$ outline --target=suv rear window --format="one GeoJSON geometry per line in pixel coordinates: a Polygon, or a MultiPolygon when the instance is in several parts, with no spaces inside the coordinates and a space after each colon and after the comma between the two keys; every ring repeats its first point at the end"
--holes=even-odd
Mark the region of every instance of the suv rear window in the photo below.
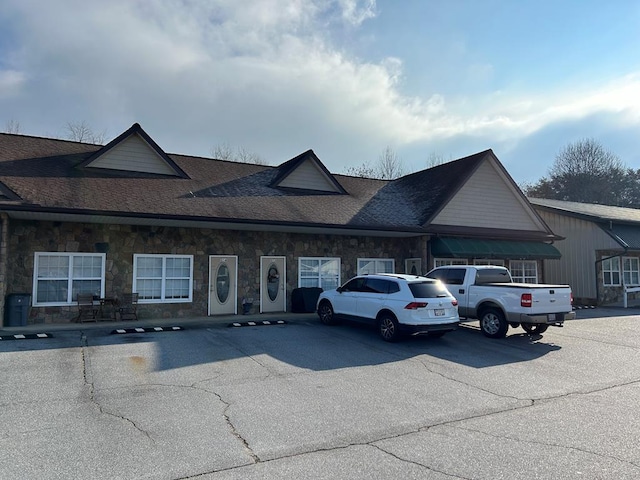
{"type": "Polygon", "coordinates": [[[415,299],[416,298],[434,298],[438,297],[449,296],[449,293],[442,283],[438,282],[413,282],[408,284],[409,287],[415,299]]]}
{"type": "Polygon", "coordinates": [[[367,278],[365,285],[364,292],[389,294],[398,292],[400,290],[397,282],[390,280],[375,278],[367,278]]]}

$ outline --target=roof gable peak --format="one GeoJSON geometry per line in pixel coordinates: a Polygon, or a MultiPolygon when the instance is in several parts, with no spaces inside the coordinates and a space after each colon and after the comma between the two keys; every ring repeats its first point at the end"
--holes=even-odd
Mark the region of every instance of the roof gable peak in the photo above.
{"type": "Polygon", "coordinates": [[[276,188],[311,191],[332,194],[348,194],[338,181],[328,170],[313,151],[311,149],[283,163],[275,168],[278,172],[269,186],[276,188]]]}
{"type": "Polygon", "coordinates": [[[142,128],[138,123],[134,123],[130,128],[94,153],[78,166],[79,168],[116,170],[139,173],[147,173],[174,176],[185,178],[190,178],[157,144],[142,128]]]}

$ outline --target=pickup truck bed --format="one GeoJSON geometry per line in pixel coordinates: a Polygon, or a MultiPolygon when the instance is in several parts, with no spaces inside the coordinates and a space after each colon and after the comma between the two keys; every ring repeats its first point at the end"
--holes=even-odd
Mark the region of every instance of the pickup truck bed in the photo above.
{"type": "Polygon", "coordinates": [[[549,326],[562,326],[564,321],[575,318],[572,306],[571,288],[567,285],[557,285],[514,283],[508,270],[504,267],[490,266],[448,266],[437,268],[428,273],[428,277],[437,278],[444,282],[449,290],[458,300],[460,318],[479,319],[482,333],[491,338],[501,338],[505,336],[510,326],[516,328],[521,326],[527,333],[543,334],[549,326]]]}

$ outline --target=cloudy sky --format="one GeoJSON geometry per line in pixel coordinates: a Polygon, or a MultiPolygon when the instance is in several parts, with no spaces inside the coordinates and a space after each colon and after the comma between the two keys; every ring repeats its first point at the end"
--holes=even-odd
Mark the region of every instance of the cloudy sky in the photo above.
{"type": "Polygon", "coordinates": [[[632,167],[640,169],[640,2],[631,0],[108,0],[0,0],[0,131],[19,124],[20,134],[65,137],[67,124],[84,122],[109,141],[137,121],[166,152],[208,156],[216,146],[225,145],[250,151],[275,166],[311,148],[333,173],[343,173],[347,167],[375,161],[390,146],[409,172],[426,168],[432,158],[453,159],[491,148],[517,182],[534,182],[545,174],[561,147],[584,138],[594,138],[632,167]]]}

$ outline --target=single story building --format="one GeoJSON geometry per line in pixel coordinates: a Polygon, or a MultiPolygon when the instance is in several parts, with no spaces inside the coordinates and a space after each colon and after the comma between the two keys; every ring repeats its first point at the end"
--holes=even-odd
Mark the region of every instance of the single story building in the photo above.
{"type": "MultiPolygon", "coordinates": [[[[551,282],[563,281],[571,285],[575,302],[587,305],[608,304],[623,304],[625,300],[625,291],[640,286],[640,209],[546,199],[530,198],[530,202],[554,232],[566,238],[556,245],[562,256],[559,260],[545,261],[544,266],[546,278],[551,282]]],[[[629,298],[637,296],[634,292],[629,298]]]]}
{"type": "Polygon", "coordinates": [[[373,272],[424,273],[435,265],[451,263],[501,263],[509,266],[518,280],[543,281],[543,260],[560,258],[552,243],[559,239],[527,200],[491,150],[388,181],[331,174],[311,149],[275,167],[166,153],[137,123],[104,146],[15,134],[0,134],[0,306],[10,294],[30,295],[29,323],[71,322],[77,315],[77,293],[92,293],[95,299],[116,297],[137,292],[139,318],[238,314],[245,302],[253,312],[282,312],[290,310],[293,289],[308,287],[334,288],[355,274],[373,272]]]}

